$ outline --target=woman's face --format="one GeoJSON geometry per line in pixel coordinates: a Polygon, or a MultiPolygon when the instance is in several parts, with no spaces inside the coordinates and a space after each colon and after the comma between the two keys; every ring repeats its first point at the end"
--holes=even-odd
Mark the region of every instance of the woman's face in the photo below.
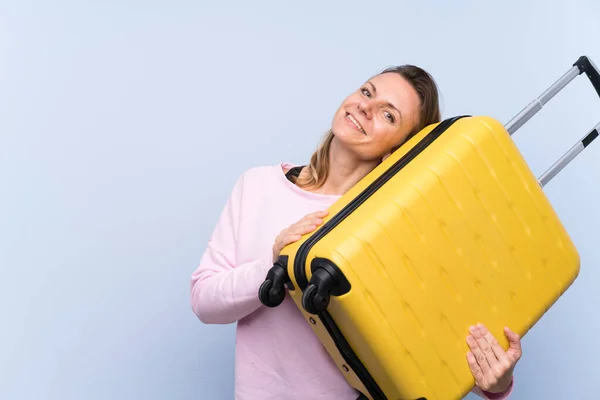
{"type": "Polygon", "coordinates": [[[339,144],[350,150],[361,160],[369,161],[386,156],[392,148],[403,142],[418,123],[420,103],[419,95],[407,80],[398,73],[385,73],[372,78],[344,100],[334,117],[332,123],[332,131],[339,144]]]}

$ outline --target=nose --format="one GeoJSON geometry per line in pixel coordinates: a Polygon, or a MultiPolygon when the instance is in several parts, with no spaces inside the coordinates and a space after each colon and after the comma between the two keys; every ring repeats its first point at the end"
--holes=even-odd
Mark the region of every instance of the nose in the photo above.
{"type": "Polygon", "coordinates": [[[364,99],[358,103],[358,109],[365,117],[369,119],[371,118],[373,101],[370,99],[364,99]]]}

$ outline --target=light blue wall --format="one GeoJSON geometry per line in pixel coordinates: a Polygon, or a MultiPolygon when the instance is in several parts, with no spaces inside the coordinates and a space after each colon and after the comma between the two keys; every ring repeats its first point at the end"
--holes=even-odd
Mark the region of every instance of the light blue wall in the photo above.
{"type": "MultiPolygon", "coordinates": [[[[454,1],[407,2],[389,1],[284,2],[100,1],[95,2],[6,0],[0,3],[0,280],[0,400],[232,399],[234,326],[202,326],[189,308],[189,279],[236,177],[246,168],[286,160],[305,163],[341,100],[365,79],[391,64],[416,63],[433,72],[443,91],[444,116],[463,113],[492,115],[505,122],[563,73],[583,53],[600,62],[600,4],[596,1],[512,1],[494,2],[454,1]]],[[[583,265],[580,279],[524,340],[524,357],[518,366],[515,399],[556,399],[597,397],[600,317],[600,257],[598,250],[600,231],[600,145],[598,141],[547,187],[547,193],[581,251],[583,265]]],[[[585,79],[581,77],[514,137],[538,175],[600,119],[600,102],[585,79]]]]}

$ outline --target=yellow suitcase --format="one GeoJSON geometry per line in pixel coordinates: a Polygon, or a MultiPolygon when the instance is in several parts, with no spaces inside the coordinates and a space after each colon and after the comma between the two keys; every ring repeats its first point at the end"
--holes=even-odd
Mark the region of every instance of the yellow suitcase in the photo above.
{"type": "Polygon", "coordinates": [[[369,399],[456,399],[464,397],[475,385],[466,361],[468,326],[483,322],[507,350],[509,344],[502,331],[505,325],[523,336],[557,300],[577,277],[579,270],[578,252],[543,191],[543,186],[599,134],[600,123],[537,181],[510,136],[552,97],[578,75],[586,73],[600,96],[600,76],[588,58],[582,56],[567,73],[505,126],[490,117],[454,117],[426,128],[404,145],[331,206],[329,215],[319,229],[284,249],[259,290],[260,301],[271,308],[281,304],[287,290],[349,382],[369,399]]]}

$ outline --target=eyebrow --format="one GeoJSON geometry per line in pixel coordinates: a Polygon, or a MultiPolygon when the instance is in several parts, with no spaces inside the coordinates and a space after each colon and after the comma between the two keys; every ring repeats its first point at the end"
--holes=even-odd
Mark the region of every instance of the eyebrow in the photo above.
{"type": "MultiPolygon", "coordinates": [[[[391,103],[387,101],[387,105],[395,110],[399,114],[401,121],[403,118],[401,111],[391,103]]],[[[375,86],[371,81],[367,81],[367,84],[370,85],[375,95],[377,94],[377,90],[375,86]]]]}

